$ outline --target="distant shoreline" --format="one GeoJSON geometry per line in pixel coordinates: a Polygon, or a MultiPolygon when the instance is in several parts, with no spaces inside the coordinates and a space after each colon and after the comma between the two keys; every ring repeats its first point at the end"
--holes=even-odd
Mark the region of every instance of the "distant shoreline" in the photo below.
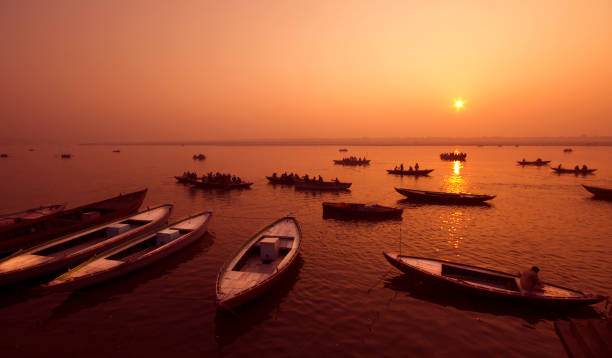
{"type": "Polygon", "coordinates": [[[612,137],[544,137],[538,138],[488,137],[480,138],[362,138],[340,139],[259,139],[187,141],[161,141],[139,142],[92,142],[79,144],[84,146],[107,145],[165,145],[169,146],[194,145],[229,146],[357,146],[430,146],[453,145],[476,146],[581,146],[612,146],[612,137]]]}

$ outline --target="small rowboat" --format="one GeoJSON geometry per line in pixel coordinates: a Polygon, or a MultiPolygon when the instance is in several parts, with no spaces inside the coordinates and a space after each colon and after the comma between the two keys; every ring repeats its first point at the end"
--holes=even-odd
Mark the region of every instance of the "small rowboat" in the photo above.
{"type": "Polygon", "coordinates": [[[295,189],[302,190],[328,191],[339,191],[348,190],[353,183],[347,183],[332,181],[320,181],[316,180],[312,181],[313,180],[305,181],[302,180],[295,183],[295,189]]]}
{"type": "Polygon", "coordinates": [[[177,181],[177,182],[185,184],[196,183],[200,181],[192,177],[184,176],[174,176],[174,177],[177,181]]]}
{"type": "Polygon", "coordinates": [[[598,169],[585,169],[587,170],[579,169],[577,170],[575,169],[555,168],[551,169],[556,172],[558,174],[568,174],[583,175],[587,175],[592,174],[598,169]]]}
{"type": "Polygon", "coordinates": [[[441,204],[482,204],[486,201],[495,198],[495,195],[476,194],[464,193],[453,193],[429,191],[399,188],[394,188],[397,192],[405,196],[408,200],[420,202],[425,202],[441,204]]]}
{"type": "Polygon", "coordinates": [[[302,235],[300,227],[296,219],[290,216],[279,219],[263,229],[248,240],[221,269],[217,279],[216,292],[216,299],[219,306],[228,309],[244,304],[261,295],[277,282],[289,269],[296,260],[300,250],[302,241],[302,235]]]}
{"type": "Polygon", "coordinates": [[[325,202],[322,204],[323,208],[323,218],[342,218],[365,219],[373,220],[390,219],[401,219],[403,209],[383,206],[379,205],[370,205],[358,203],[349,203],[341,202],[337,203],[325,202]]]}
{"type": "Polygon", "coordinates": [[[81,263],[94,255],[105,251],[134,237],[148,232],[162,226],[167,220],[174,205],[167,204],[109,223],[87,229],[78,233],[59,238],[24,251],[20,251],[10,256],[0,260],[0,284],[22,281],[55,272],[66,270],[70,267],[81,263]]]}
{"type": "Polygon", "coordinates": [[[525,166],[531,166],[529,165],[536,166],[542,166],[547,165],[552,161],[535,160],[537,161],[526,161],[522,160],[524,161],[517,161],[518,165],[525,166]]]}
{"type": "Polygon", "coordinates": [[[430,174],[434,169],[413,170],[397,170],[393,169],[393,170],[389,169],[388,171],[387,169],[388,174],[402,175],[411,176],[426,176],[430,174]]]}
{"type": "Polygon", "coordinates": [[[65,209],[65,204],[55,204],[57,205],[43,206],[36,208],[26,210],[21,212],[9,214],[1,215],[0,218],[0,227],[8,226],[17,223],[30,220],[38,219],[42,217],[56,213],[61,211],[65,209]]]}
{"type": "Polygon", "coordinates": [[[6,226],[0,226],[0,254],[11,253],[19,249],[24,249],[53,238],[124,217],[138,210],[144,199],[148,189],[139,191],[70,209],[61,211],[35,219],[20,222],[6,226]]]}
{"type": "Polygon", "coordinates": [[[271,176],[266,176],[267,180],[271,183],[273,184],[294,185],[297,180],[300,180],[290,176],[281,177],[283,176],[275,176],[277,177],[271,176]]]}
{"type": "Polygon", "coordinates": [[[601,187],[589,186],[582,184],[582,185],[585,189],[593,194],[595,198],[606,200],[612,200],[612,189],[602,188],[601,187]]]}
{"type": "Polygon", "coordinates": [[[508,300],[519,303],[532,304],[581,305],[594,304],[606,300],[606,296],[588,294],[578,291],[550,284],[544,283],[542,291],[527,291],[520,288],[520,276],[483,268],[433,259],[401,255],[383,252],[384,257],[395,267],[410,275],[442,285],[446,288],[457,289],[469,293],[496,299],[508,300]]]}
{"type": "Polygon", "coordinates": [[[252,182],[230,183],[225,183],[205,182],[199,181],[194,181],[188,182],[198,188],[209,189],[221,189],[225,190],[238,189],[245,189],[249,188],[253,184],[252,182]]]}
{"type": "Polygon", "coordinates": [[[126,274],[135,271],[152,264],[190,245],[205,234],[212,214],[210,210],[169,225],[151,234],[146,234],[133,239],[122,245],[97,256],[70,270],[47,284],[43,285],[44,288],[71,289],[84,287],[103,282],[126,274]]]}

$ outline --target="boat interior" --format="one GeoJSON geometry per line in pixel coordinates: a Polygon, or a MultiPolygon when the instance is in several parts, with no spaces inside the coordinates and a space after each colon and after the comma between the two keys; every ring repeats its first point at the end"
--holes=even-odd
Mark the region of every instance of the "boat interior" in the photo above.
{"type": "Polygon", "coordinates": [[[465,268],[447,264],[442,264],[442,270],[441,272],[442,276],[457,279],[495,288],[516,292],[520,292],[520,289],[517,284],[516,278],[482,271],[465,268]]]}
{"type": "Polygon", "coordinates": [[[178,239],[194,231],[194,229],[185,227],[174,226],[160,231],[155,234],[150,236],[134,245],[130,245],[108,257],[104,258],[108,260],[125,261],[134,260],[154,250],[178,239]]]}
{"type": "Polygon", "coordinates": [[[99,229],[76,236],[68,240],[63,240],[39,250],[31,253],[33,254],[43,256],[56,256],[56,257],[69,255],[82,249],[97,244],[115,236],[122,234],[126,232],[150,223],[150,220],[141,220],[127,219],[122,221],[100,227],[99,229]]]}
{"type": "Polygon", "coordinates": [[[249,272],[267,274],[273,273],[277,266],[290,251],[293,246],[295,238],[291,236],[277,235],[264,235],[259,238],[257,242],[249,248],[249,249],[236,264],[231,271],[249,272]]]}

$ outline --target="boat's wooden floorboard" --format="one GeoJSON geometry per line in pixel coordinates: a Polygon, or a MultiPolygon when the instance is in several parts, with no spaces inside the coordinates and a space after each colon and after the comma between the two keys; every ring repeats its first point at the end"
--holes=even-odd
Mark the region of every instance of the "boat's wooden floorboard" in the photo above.
{"type": "Polygon", "coordinates": [[[84,249],[90,247],[107,240],[110,238],[104,236],[99,238],[85,242],[81,244],[68,248],[67,249],[50,254],[49,256],[53,257],[58,258],[64,257],[84,249]]]}
{"type": "Polygon", "coordinates": [[[29,254],[23,254],[25,255],[20,255],[1,263],[0,264],[0,272],[4,272],[11,271],[25,267],[37,265],[48,261],[53,258],[46,256],[35,255],[29,254]]]}

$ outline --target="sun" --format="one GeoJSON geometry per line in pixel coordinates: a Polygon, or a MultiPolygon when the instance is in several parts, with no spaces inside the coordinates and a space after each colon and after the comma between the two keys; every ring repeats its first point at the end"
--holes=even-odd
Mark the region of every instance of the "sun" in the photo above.
{"type": "Polygon", "coordinates": [[[461,109],[463,107],[464,103],[462,100],[457,100],[455,103],[455,108],[457,109],[461,109]]]}

